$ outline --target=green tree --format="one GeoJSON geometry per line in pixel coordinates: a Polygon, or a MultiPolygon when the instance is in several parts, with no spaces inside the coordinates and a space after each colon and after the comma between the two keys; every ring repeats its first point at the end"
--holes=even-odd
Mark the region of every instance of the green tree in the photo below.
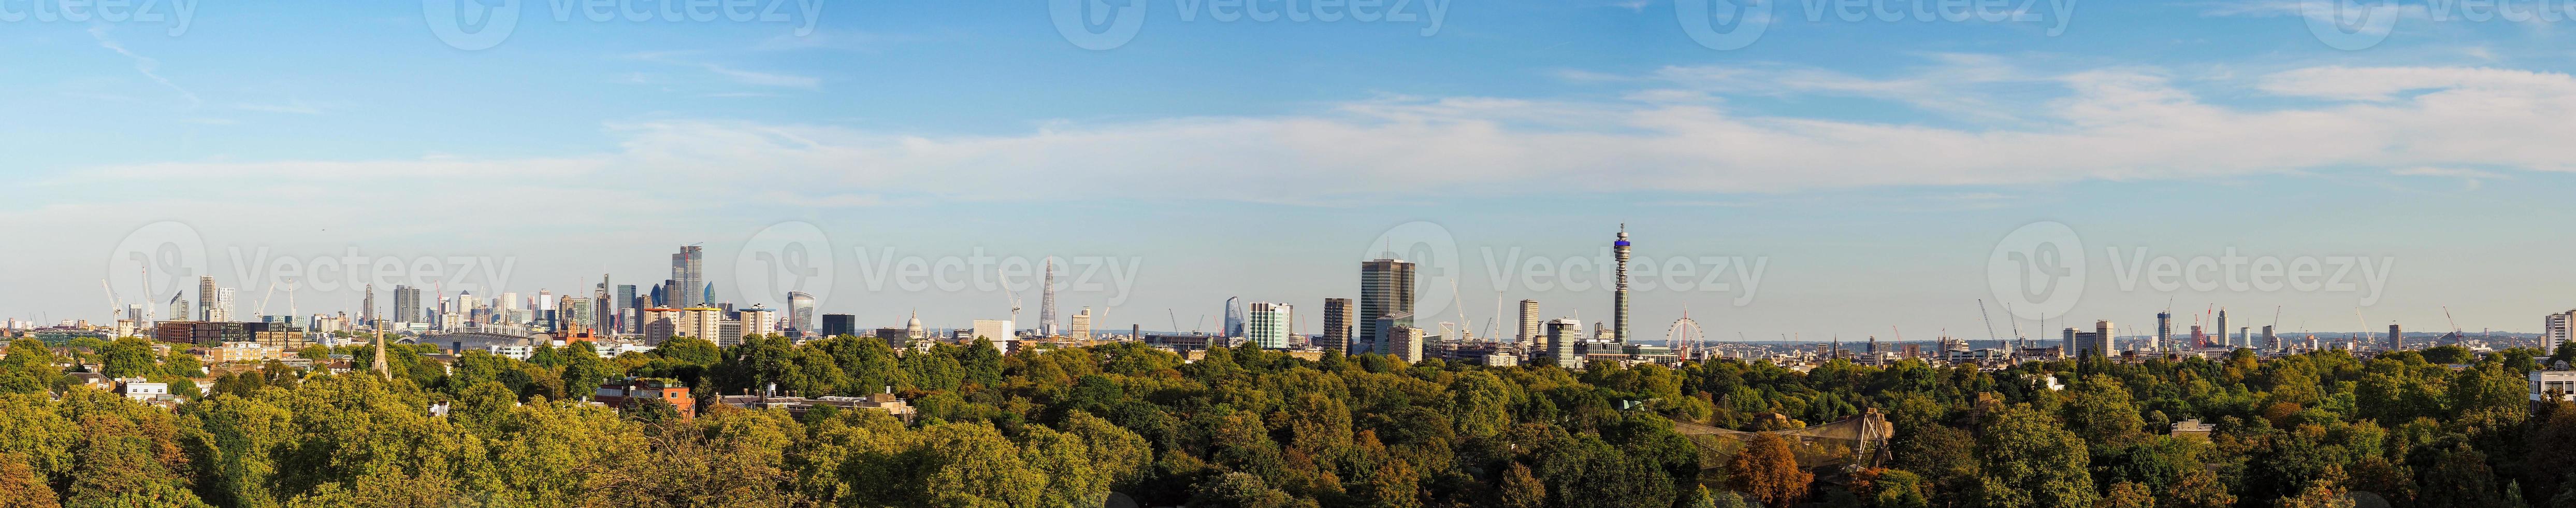
{"type": "Polygon", "coordinates": [[[1977,453],[1982,464],[1978,496],[1982,505],[1997,508],[2079,507],[2091,505],[2097,497],[2088,470],[2089,462],[2085,443],[2073,433],[2059,427],[2054,419],[2024,407],[2012,407],[1995,413],[1979,438],[1977,453]]]}

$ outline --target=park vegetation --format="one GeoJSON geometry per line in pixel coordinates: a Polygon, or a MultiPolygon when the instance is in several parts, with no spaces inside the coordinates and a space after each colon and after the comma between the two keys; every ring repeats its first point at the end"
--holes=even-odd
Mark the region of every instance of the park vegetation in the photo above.
{"type": "Polygon", "coordinates": [[[193,357],[159,354],[138,338],[80,348],[68,359],[30,339],[10,344],[0,364],[0,507],[1102,507],[1114,492],[1143,506],[1446,508],[1454,507],[1687,508],[1746,506],[2076,508],[2354,507],[2357,500],[2426,508],[2576,508],[2576,405],[2529,403],[2524,373],[2570,357],[2576,347],[2477,354],[2454,347],[2360,359],[2335,350],[2260,361],[2247,350],[2222,360],[2035,362],[1997,371],[1905,361],[1880,368],[1836,361],[1805,371],[1731,359],[1682,366],[1484,367],[1330,353],[1317,362],[1256,349],[1212,349],[1197,361],[1133,343],[1002,353],[980,342],[905,353],[881,340],[845,337],[794,344],[778,337],[750,337],[734,348],[677,338],[654,352],[602,358],[585,344],[540,350],[527,362],[469,351],[443,364],[427,346],[388,345],[391,379],[364,370],[369,346],[300,353],[362,359],[355,373],[310,372],[275,363],[227,372],[171,410],[74,384],[55,364],[98,365],[112,375],[183,380],[203,374],[193,357]],[[1880,413],[1897,429],[1885,459],[1869,467],[1801,467],[1788,440],[1761,434],[1724,453],[1675,431],[1674,421],[1741,430],[1779,430],[1852,418],[1868,410],[1880,413]],[[772,391],[802,396],[898,394],[920,411],[909,423],[875,410],[743,410],[712,403],[718,396],[772,391]],[[691,419],[656,400],[615,409],[583,401],[600,382],[632,376],[687,382],[702,405],[691,419]],[[2169,434],[2184,418],[2216,425],[2205,437],[2169,434]]]}

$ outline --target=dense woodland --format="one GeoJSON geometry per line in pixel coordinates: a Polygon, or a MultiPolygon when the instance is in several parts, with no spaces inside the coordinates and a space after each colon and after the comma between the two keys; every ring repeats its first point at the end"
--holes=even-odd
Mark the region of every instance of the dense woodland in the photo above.
{"type": "MultiPolygon", "coordinates": [[[[76,385],[53,365],[68,360],[30,339],[11,343],[0,371],[0,507],[516,507],[599,506],[1099,507],[1115,491],[1147,506],[1316,507],[2277,507],[2391,506],[2441,508],[2576,507],[2576,406],[2529,404],[2524,371],[2576,355],[2576,346],[2478,355],[2452,347],[2364,360],[2331,351],[2258,362],[2248,350],[2226,360],[2031,363],[1995,372],[1906,362],[1884,368],[1837,362],[1803,373],[1761,362],[1720,361],[1683,367],[1490,368],[1334,354],[1312,362],[1269,351],[1213,349],[1199,362],[1134,344],[1002,354],[980,344],[903,354],[878,339],[839,338],[797,344],[757,336],[732,349],[683,338],[650,353],[601,358],[586,345],[540,351],[527,362],[470,351],[443,369],[424,346],[388,346],[395,375],[306,373],[277,364],[224,376],[172,412],[76,385]],[[1872,408],[1897,425],[1891,459],[1877,468],[1801,470],[1779,439],[1755,439],[1739,453],[1720,457],[1671,430],[1674,420],[1755,431],[1843,420],[1872,408]],[[893,390],[921,411],[910,424],[873,410],[788,412],[708,406],[689,419],[655,399],[618,409],[578,402],[590,386],[627,375],[686,381],[702,399],[772,387],[796,395],[859,395],[893,390]],[[2217,424],[2205,440],[2166,436],[2170,423],[2189,418],[2217,424]],[[450,401],[453,413],[435,418],[425,408],[450,401]]],[[[108,375],[180,380],[200,369],[196,358],[158,354],[140,338],[77,350],[108,375]]],[[[374,351],[358,346],[335,351],[365,360],[374,351]]]]}

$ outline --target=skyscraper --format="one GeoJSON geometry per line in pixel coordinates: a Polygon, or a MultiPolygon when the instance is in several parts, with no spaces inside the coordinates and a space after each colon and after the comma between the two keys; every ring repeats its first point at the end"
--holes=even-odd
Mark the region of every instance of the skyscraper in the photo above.
{"type": "MultiPolygon", "coordinates": [[[[376,297],[371,283],[365,286],[364,294],[360,311],[360,323],[372,326],[374,322],[381,320],[375,309],[376,297]]],[[[515,294],[507,294],[510,298],[515,298],[515,294]]]]}
{"type": "Polygon", "coordinates": [[[1629,282],[1627,266],[1631,256],[1631,245],[1622,223],[1613,246],[1614,255],[1616,259],[1616,288],[1614,292],[1614,304],[1615,308],[1611,340],[1616,341],[1624,341],[1630,338],[1629,329],[1629,307],[1628,298],[1629,282]]]}
{"type": "Polygon", "coordinates": [[[2401,325],[2392,323],[2389,327],[2388,338],[2389,351],[2400,351],[2405,349],[2405,345],[2404,336],[2401,325]]]}
{"type": "Polygon", "coordinates": [[[417,288],[404,285],[396,285],[394,307],[392,314],[392,322],[399,323],[406,323],[417,322],[421,317],[420,294],[417,288]]]}
{"type": "Polygon", "coordinates": [[[169,303],[168,316],[168,321],[188,321],[191,317],[191,311],[188,302],[183,298],[185,293],[175,293],[169,303]]]}
{"type": "Polygon", "coordinates": [[[856,334],[855,316],[850,314],[824,314],[821,320],[821,333],[826,337],[836,337],[856,334]]]}
{"type": "Polygon", "coordinates": [[[622,333],[635,334],[642,333],[639,320],[640,309],[646,306],[638,302],[637,286],[630,284],[617,285],[616,299],[620,310],[618,314],[618,328],[622,333]]]}
{"type": "Polygon", "coordinates": [[[2171,314],[2169,310],[2157,313],[2157,327],[2155,348],[2160,350],[2172,347],[2171,338],[2171,314]]]}
{"type": "Polygon", "coordinates": [[[1092,315],[1089,307],[1084,307],[1079,313],[1072,315],[1069,319],[1069,329],[1067,334],[1070,338],[1078,340],[1092,340],[1092,315]]]}
{"type": "Polygon", "coordinates": [[[1289,348],[1291,326],[1294,318],[1292,305],[1266,302],[1253,302],[1249,307],[1245,325],[1247,338],[1259,348],[1277,350],[1289,348]]]}
{"type": "Polygon", "coordinates": [[[1568,318],[1547,321],[1544,325],[1545,329],[1547,355],[1554,364],[1562,368],[1571,369],[1581,368],[1583,364],[1582,359],[1577,355],[1576,342],[1580,342],[1581,324],[1579,320],[1568,318]]]}
{"type": "Polygon", "coordinates": [[[236,290],[230,287],[217,288],[214,308],[210,309],[213,315],[211,321],[229,322],[236,321],[233,313],[236,290]]]}
{"type": "Polygon", "coordinates": [[[697,307],[711,305],[711,299],[705,296],[707,289],[702,278],[703,262],[703,249],[697,245],[682,246],[679,252],[672,255],[672,293],[677,301],[666,305],[675,308],[697,307]]]}
{"type": "Polygon", "coordinates": [[[1541,347],[1540,341],[1544,337],[1541,327],[1540,311],[1538,302],[1533,299],[1524,299],[1519,303],[1520,317],[1518,323],[1518,333],[1515,340],[1531,347],[1541,347]]]}
{"type": "Polygon", "coordinates": [[[1225,302],[1223,312],[1222,333],[1223,337],[1246,337],[1245,322],[1245,311],[1239,297],[1229,297],[1225,302]]]}
{"type": "Polygon", "coordinates": [[[2230,340],[2229,333],[2229,329],[2227,325],[2227,314],[2225,308],[2220,308],[2217,314],[2214,331],[2221,345],[2232,348],[2236,345],[2230,340]]]}
{"type": "MultiPolygon", "coordinates": [[[[1401,314],[1403,319],[1395,325],[1409,327],[1414,310],[1416,264],[1394,259],[1379,259],[1363,262],[1361,268],[1361,297],[1359,307],[1359,317],[1363,323],[1374,323],[1381,318],[1401,314]]],[[[1359,342],[1381,350],[1386,346],[1379,345],[1381,337],[1377,326],[1365,326],[1359,338],[1359,342]]]]}
{"type": "Polygon", "coordinates": [[[219,321],[215,308],[218,304],[217,287],[215,281],[211,276],[200,276],[198,283],[198,321],[219,321]]]}
{"type": "Polygon", "coordinates": [[[1041,295],[1040,322],[1038,326],[1038,334],[1043,337],[1051,337],[1059,335],[1056,298],[1052,257],[1046,257],[1044,261],[1044,275],[1042,280],[1041,295]]]}
{"type": "Polygon", "coordinates": [[[816,303],[812,295],[802,292],[788,292],[789,318],[787,326],[794,329],[798,334],[810,336],[816,332],[815,321],[816,303]]]}
{"type": "Polygon", "coordinates": [[[1346,354],[1351,353],[1354,321],[1354,311],[1351,300],[1346,298],[1327,298],[1324,303],[1323,328],[1322,335],[1318,346],[1329,351],[1340,351],[1346,354]]]}

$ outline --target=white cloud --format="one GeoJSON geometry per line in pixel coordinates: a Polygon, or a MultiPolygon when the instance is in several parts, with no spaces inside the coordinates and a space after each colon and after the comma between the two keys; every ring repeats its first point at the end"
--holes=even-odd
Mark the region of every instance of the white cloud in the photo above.
{"type": "MultiPolygon", "coordinates": [[[[2575,171],[2576,149],[2557,138],[2576,129],[2576,83],[2568,75],[2478,68],[2372,68],[2318,67],[2260,78],[2256,91],[2323,101],[2313,106],[2257,109],[2210,104],[2152,72],[2105,70],[2036,78],[2064,90],[2062,96],[2009,106],[2037,112],[2025,128],[1956,128],[1740,114],[1715,101],[1622,100],[1558,101],[1481,97],[1391,97],[1347,103],[1303,115],[1192,117],[1113,123],[1055,122],[1033,132],[1009,135],[916,135],[825,126],[679,120],[609,124],[619,148],[594,155],[518,160],[179,163],[95,168],[87,174],[124,181],[288,181],[367,188],[431,179],[463,186],[545,186],[572,183],[606,192],[698,203],[756,202],[808,206],[868,206],[900,201],[1045,199],[1070,195],[1186,196],[1258,202],[1337,204],[1423,196],[1639,192],[1713,195],[1892,186],[1983,186],[2098,180],[2181,179],[2364,168],[2421,175],[2424,168],[2575,171]]],[[[1968,192],[1963,201],[1990,202],[1992,196],[1968,192]]]]}

